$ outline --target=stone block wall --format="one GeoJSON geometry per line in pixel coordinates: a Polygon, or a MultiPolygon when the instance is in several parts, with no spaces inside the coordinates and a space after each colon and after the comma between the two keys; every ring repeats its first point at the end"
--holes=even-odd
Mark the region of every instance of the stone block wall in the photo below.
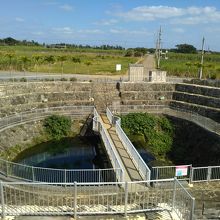
{"type": "Polygon", "coordinates": [[[171,106],[183,109],[197,113],[202,115],[203,116],[208,117],[218,122],[220,122],[220,88],[215,87],[205,86],[193,84],[186,84],[182,83],[180,84],[176,84],[175,91],[173,94],[173,99],[171,103],[170,104],[171,106]]]}
{"type": "Polygon", "coordinates": [[[163,104],[168,105],[172,98],[172,94],[174,90],[174,86],[170,84],[136,83],[114,83],[92,82],[34,82],[30,83],[19,83],[0,85],[0,117],[37,108],[43,108],[60,106],[65,105],[95,105],[100,110],[105,110],[107,106],[111,105],[116,102],[122,105],[159,105],[163,104]]]}

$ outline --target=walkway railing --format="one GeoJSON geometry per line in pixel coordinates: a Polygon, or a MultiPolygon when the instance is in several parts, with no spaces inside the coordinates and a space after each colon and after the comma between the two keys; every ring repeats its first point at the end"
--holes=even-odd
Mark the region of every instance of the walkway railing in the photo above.
{"type": "Polygon", "coordinates": [[[151,172],[149,168],[144,161],[131,142],[127,136],[124,132],[117,120],[116,122],[116,132],[119,138],[125,147],[125,148],[128,152],[133,160],[137,168],[137,169],[140,173],[144,179],[145,180],[150,180],[151,172]]]}
{"type": "Polygon", "coordinates": [[[186,120],[191,121],[204,128],[210,131],[215,133],[220,134],[220,123],[217,122],[209,118],[188,110],[174,107],[169,107],[166,105],[121,105],[119,106],[111,106],[111,110],[120,114],[127,114],[133,112],[147,112],[158,113],[162,113],[174,116],[174,117],[178,117],[186,120]]]}
{"type": "Polygon", "coordinates": [[[120,140],[123,144],[125,148],[130,155],[138,170],[144,179],[145,180],[150,180],[150,170],[142,158],[133,145],[121,127],[121,121],[119,117],[118,118],[117,116],[118,120],[114,120],[114,117],[108,107],[106,110],[109,121],[113,124],[113,122],[115,123],[116,131],[117,134],[120,140]]]}
{"type": "Polygon", "coordinates": [[[220,166],[210,166],[206,167],[193,167],[192,170],[192,175],[191,180],[192,182],[196,182],[213,181],[220,181],[220,166]]]}
{"type": "Polygon", "coordinates": [[[78,117],[87,116],[92,113],[94,107],[92,106],[60,106],[58,107],[52,107],[40,109],[32,109],[32,110],[19,113],[12,115],[7,116],[3,118],[0,118],[0,131],[11,126],[28,122],[29,121],[39,120],[46,117],[47,116],[53,114],[58,114],[69,115],[73,116],[77,118],[78,117]]]}
{"type": "Polygon", "coordinates": [[[116,174],[122,171],[118,169],[57,169],[37,167],[16,163],[0,159],[0,174],[10,178],[36,182],[47,182],[51,183],[55,182],[66,183],[73,183],[74,181],[81,182],[109,182],[116,181],[116,174]]]}
{"type": "Polygon", "coordinates": [[[119,159],[118,155],[115,150],[114,146],[104,126],[100,117],[100,116],[95,108],[94,109],[93,128],[94,131],[98,131],[100,134],[102,138],[102,140],[105,146],[106,150],[108,154],[113,167],[117,172],[116,173],[116,177],[118,181],[124,181],[124,175],[123,166],[120,159],[119,159]]]}
{"type": "Polygon", "coordinates": [[[182,165],[180,166],[164,166],[152,167],[151,170],[151,179],[153,180],[168,179],[176,177],[179,180],[187,180],[189,181],[191,179],[192,165],[182,165]]]}
{"type": "Polygon", "coordinates": [[[136,213],[148,211],[162,211],[164,210],[176,212],[181,220],[192,220],[193,208],[193,199],[190,194],[186,191],[178,181],[179,180],[173,180],[161,181],[151,181],[108,183],[69,183],[65,184],[61,183],[24,183],[12,182],[6,183],[0,182],[0,211],[2,218],[8,215],[12,216],[25,215],[74,215],[75,220],[79,215],[104,214],[123,214],[126,216],[130,213],[136,213]],[[125,188],[119,187],[124,184],[125,188]],[[154,187],[147,187],[150,185],[154,187]]]}
{"type": "Polygon", "coordinates": [[[179,166],[168,166],[152,167],[151,172],[151,179],[154,180],[163,180],[172,178],[176,177],[179,180],[186,180],[190,182],[191,183],[195,182],[216,181],[220,181],[220,166],[216,166],[198,167],[192,167],[192,165],[181,165],[179,166]]]}
{"type": "Polygon", "coordinates": [[[172,210],[175,211],[179,218],[182,219],[190,220],[194,219],[195,200],[195,198],[191,196],[191,195],[183,186],[180,182],[180,181],[175,178],[174,179],[173,193],[172,204],[172,210]]]}

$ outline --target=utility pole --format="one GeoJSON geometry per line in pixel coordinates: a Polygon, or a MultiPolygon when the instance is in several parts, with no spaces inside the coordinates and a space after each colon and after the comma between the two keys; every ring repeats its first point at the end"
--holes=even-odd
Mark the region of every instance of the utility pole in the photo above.
{"type": "Polygon", "coordinates": [[[160,67],[160,63],[161,49],[161,37],[162,33],[161,26],[160,27],[158,35],[158,38],[156,44],[156,51],[157,65],[158,70],[160,67]]]}
{"type": "Polygon", "coordinates": [[[202,50],[201,59],[200,66],[199,75],[199,79],[202,79],[203,69],[204,55],[204,47],[205,39],[203,36],[202,45],[202,50]]]}

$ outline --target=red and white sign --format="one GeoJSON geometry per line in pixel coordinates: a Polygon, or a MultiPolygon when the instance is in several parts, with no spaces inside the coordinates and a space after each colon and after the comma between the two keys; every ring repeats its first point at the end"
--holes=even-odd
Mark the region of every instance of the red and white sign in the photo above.
{"type": "Polygon", "coordinates": [[[176,166],[176,174],[174,175],[179,176],[187,176],[188,170],[188,166],[176,166]]]}

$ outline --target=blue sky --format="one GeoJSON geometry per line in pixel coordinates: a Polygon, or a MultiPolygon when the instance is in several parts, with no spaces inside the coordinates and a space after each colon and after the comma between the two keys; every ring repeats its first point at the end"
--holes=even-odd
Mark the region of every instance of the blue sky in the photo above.
{"type": "Polygon", "coordinates": [[[193,44],[196,48],[201,48],[202,37],[204,36],[206,41],[205,45],[206,49],[216,50],[220,51],[220,0],[211,0],[207,1],[203,0],[156,0],[152,1],[144,0],[48,0],[0,0],[1,5],[0,10],[0,38],[4,38],[10,36],[19,39],[35,40],[40,42],[51,43],[65,42],[66,43],[78,43],[96,45],[104,44],[119,45],[127,47],[141,46],[148,47],[155,47],[156,36],[160,26],[162,27],[162,46],[165,48],[173,48],[176,44],[185,43],[193,44]]]}

